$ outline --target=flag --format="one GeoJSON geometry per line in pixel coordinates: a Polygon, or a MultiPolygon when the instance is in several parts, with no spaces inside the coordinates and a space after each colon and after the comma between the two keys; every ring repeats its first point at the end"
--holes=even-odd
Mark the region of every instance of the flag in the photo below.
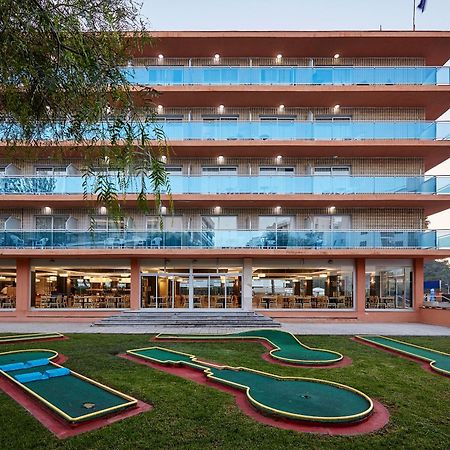
{"type": "Polygon", "coordinates": [[[420,2],[417,7],[417,8],[421,10],[422,12],[423,13],[425,9],[427,0],[420,0],[420,2]]]}

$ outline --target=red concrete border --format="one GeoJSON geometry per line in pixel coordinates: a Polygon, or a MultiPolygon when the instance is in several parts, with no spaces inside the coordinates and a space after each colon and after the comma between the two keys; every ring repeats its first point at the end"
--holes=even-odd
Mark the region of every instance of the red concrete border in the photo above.
{"type": "Polygon", "coordinates": [[[330,364],[323,364],[319,365],[311,364],[300,364],[290,363],[273,357],[270,353],[275,347],[265,340],[256,338],[243,339],[235,338],[228,340],[218,338],[204,339],[176,339],[158,338],[155,336],[149,340],[152,342],[215,342],[221,341],[222,342],[228,341],[249,342],[255,342],[260,344],[268,350],[270,351],[266,352],[261,355],[262,359],[270,363],[288,367],[305,368],[323,368],[327,369],[332,368],[339,368],[348,366],[352,364],[352,360],[348,357],[344,356],[343,360],[330,364]]]}
{"type": "MultiPolygon", "coordinates": [[[[89,421],[77,424],[70,424],[66,422],[60,417],[36,399],[27,393],[10,380],[4,377],[0,377],[0,389],[26,410],[44,426],[58,438],[63,439],[83,433],[101,428],[126,418],[134,416],[153,409],[152,405],[139,401],[135,407],[131,408],[99,418],[89,421]]],[[[61,364],[67,361],[67,357],[59,354],[57,358],[51,361],[61,364]]]]}
{"type": "Polygon", "coordinates": [[[362,340],[355,336],[355,337],[350,338],[354,341],[368,346],[376,349],[381,350],[394,355],[403,357],[404,358],[415,362],[421,365],[421,366],[425,371],[442,376],[446,378],[450,377],[444,373],[437,370],[433,369],[430,363],[419,358],[397,351],[394,349],[389,349],[375,343],[362,340]]]}
{"type": "Polygon", "coordinates": [[[67,340],[70,338],[66,336],[60,336],[62,337],[58,337],[44,338],[38,339],[34,338],[30,339],[24,339],[12,341],[0,341],[0,345],[13,344],[19,344],[23,342],[26,343],[48,342],[51,341],[67,340]]]}
{"type": "Polygon", "coordinates": [[[118,356],[143,365],[204,385],[232,394],[235,398],[237,406],[247,415],[253,419],[261,423],[279,428],[301,432],[331,435],[344,435],[348,436],[365,434],[377,431],[384,427],[389,422],[389,413],[388,409],[376,400],[373,400],[374,408],[373,413],[366,419],[357,423],[347,424],[320,424],[308,422],[303,422],[265,415],[256,410],[248,401],[245,392],[210,380],[201,372],[187,367],[161,365],[129,354],[119,354],[118,356]]]}

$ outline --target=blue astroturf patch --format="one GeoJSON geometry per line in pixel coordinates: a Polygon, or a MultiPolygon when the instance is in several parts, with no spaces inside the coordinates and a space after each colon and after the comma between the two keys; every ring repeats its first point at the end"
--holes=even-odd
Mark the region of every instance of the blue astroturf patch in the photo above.
{"type": "Polygon", "coordinates": [[[44,366],[49,364],[49,359],[47,358],[40,358],[42,359],[30,360],[25,363],[26,367],[35,367],[44,366]]]}
{"type": "Polygon", "coordinates": [[[9,372],[26,368],[25,364],[22,362],[17,362],[19,363],[14,363],[3,365],[0,366],[0,370],[4,371],[5,372],[9,372]]]}
{"type": "Polygon", "coordinates": [[[59,367],[61,368],[58,368],[46,370],[45,374],[50,378],[60,377],[63,376],[70,375],[71,371],[68,369],[63,367],[59,367]]]}
{"type": "Polygon", "coordinates": [[[40,372],[28,372],[30,373],[19,374],[14,376],[15,379],[21,383],[26,383],[36,381],[44,380],[49,379],[47,375],[40,372]]]}

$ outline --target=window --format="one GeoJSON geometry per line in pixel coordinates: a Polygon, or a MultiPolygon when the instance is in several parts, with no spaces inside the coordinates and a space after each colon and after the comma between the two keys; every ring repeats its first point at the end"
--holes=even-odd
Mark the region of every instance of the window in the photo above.
{"type": "Polygon", "coordinates": [[[122,231],[129,227],[123,217],[117,220],[104,216],[98,216],[94,217],[95,222],[94,229],[97,231],[122,231]]]}
{"type": "Polygon", "coordinates": [[[371,309],[404,309],[413,307],[413,300],[412,296],[413,290],[413,271],[411,263],[400,261],[386,261],[366,260],[366,308],[371,309]]]}
{"type": "Polygon", "coordinates": [[[66,228],[67,216],[55,216],[36,216],[35,220],[36,230],[65,230],[66,228]]]}
{"type": "Polygon", "coordinates": [[[259,216],[259,230],[289,230],[294,228],[294,216],[259,216]]]}
{"type": "Polygon", "coordinates": [[[351,167],[349,166],[318,166],[314,167],[314,175],[336,176],[349,176],[351,172],[351,167]]]}
{"type": "Polygon", "coordinates": [[[318,115],[314,117],[316,121],[334,121],[332,122],[339,121],[350,121],[352,120],[352,116],[350,115],[318,115]]]}
{"type": "Polygon", "coordinates": [[[237,216],[202,216],[202,230],[237,230],[237,216]]]}
{"type": "Polygon", "coordinates": [[[184,116],[182,115],[163,115],[159,114],[154,116],[156,122],[182,122],[184,118],[184,116]]]}
{"type": "Polygon", "coordinates": [[[293,175],[294,173],[294,167],[289,167],[269,166],[264,166],[266,167],[261,167],[260,166],[259,171],[261,175],[293,175]]]}
{"type": "Polygon", "coordinates": [[[259,116],[261,121],[285,121],[293,122],[298,117],[295,115],[261,115],[259,116]]]}
{"type": "Polygon", "coordinates": [[[237,121],[239,117],[239,115],[202,115],[202,118],[204,122],[224,121],[237,121]]]}
{"type": "Polygon", "coordinates": [[[166,166],[165,168],[166,172],[170,175],[182,175],[182,166],[166,166]]]}
{"type": "Polygon", "coordinates": [[[67,172],[66,171],[66,167],[36,167],[35,170],[36,175],[41,176],[47,176],[45,177],[52,176],[65,176],[67,172]]]}
{"type": "Polygon", "coordinates": [[[225,175],[236,175],[237,173],[237,167],[233,166],[210,166],[208,167],[202,167],[202,174],[207,175],[212,175],[216,174],[225,175]]]}
{"type": "Polygon", "coordinates": [[[311,217],[311,228],[315,230],[346,230],[351,229],[351,216],[345,215],[346,216],[338,215],[319,215],[311,217]]]}
{"type": "MultiPolygon", "coordinates": [[[[163,231],[183,231],[183,220],[182,216],[163,216],[162,219],[163,227],[163,231]]],[[[146,226],[148,231],[160,231],[160,218],[157,216],[148,216],[146,222],[146,226]]]]}

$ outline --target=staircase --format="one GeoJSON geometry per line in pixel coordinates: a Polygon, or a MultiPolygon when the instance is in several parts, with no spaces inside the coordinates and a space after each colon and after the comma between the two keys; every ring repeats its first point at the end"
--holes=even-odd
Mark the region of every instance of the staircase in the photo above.
{"type": "Polygon", "coordinates": [[[176,327],[197,327],[215,328],[219,327],[226,328],[279,328],[281,324],[266,316],[246,311],[234,311],[230,312],[226,311],[213,312],[205,311],[200,312],[194,311],[176,312],[166,311],[162,312],[158,311],[125,311],[119,314],[105,318],[93,324],[95,326],[107,327],[108,326],[144,326],[167,327],[173,328],[176,327]]]}

